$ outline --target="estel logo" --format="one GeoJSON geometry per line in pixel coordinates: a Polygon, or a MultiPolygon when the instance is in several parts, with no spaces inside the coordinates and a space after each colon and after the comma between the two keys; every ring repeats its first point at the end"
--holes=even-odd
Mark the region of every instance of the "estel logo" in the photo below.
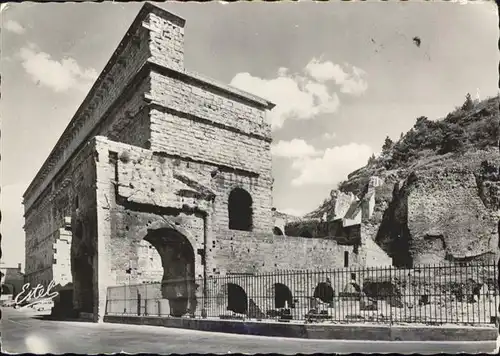
{"type": "Polygon", "coordinates": [[[34,288],[30,290],[30,284],[26,283],[23,287],[21,293],[17,294],[14,300],[15,305],[20,305],[25,302],[29,302],[23,307],[27,307],[38,304],[45,301],[51,300],[56,297],[57,297],[59,293],[55,291],[51,293],[51,289],[55,287],[54,281],[51,281],[45,291],[43,286],[39,284],[34,288]]]}

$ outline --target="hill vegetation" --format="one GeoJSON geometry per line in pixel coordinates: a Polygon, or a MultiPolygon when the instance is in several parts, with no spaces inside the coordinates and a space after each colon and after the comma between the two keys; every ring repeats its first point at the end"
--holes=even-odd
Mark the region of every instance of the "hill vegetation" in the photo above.
{"type": "MultiPolygon", "coordinates": [[[[351,192],[358,196],[362,196],[370,176],[379,176],[389,183],[377,188],[377,205],[379,209],[384,207],[392,197],[392,183],[396,183],[406,178],[411,171],[429,166],[444,165],[455,165],[462,160],[471,160],[475,161],[484,154],[485,158],[498,150],[500,133],[499,110],[499,96],[493,97],[480,102],[472,100],[470,94],[467,94],[464,103],[444,118],[439,120],[431,120],[424,116],[418,117],[414,125],[406,134],[402,133],[399,140],[395,142],[388,137],[384,141],[381,154],[377,157],[373,156],[368,160],[367,165],[349,174],[346,180],[340,183],[337,189],[346,193],[351,192]]],[[[319,218],[328,210],[331,201],[329,197],[315,210],[305,216],[311,218],[319,218]]]]}

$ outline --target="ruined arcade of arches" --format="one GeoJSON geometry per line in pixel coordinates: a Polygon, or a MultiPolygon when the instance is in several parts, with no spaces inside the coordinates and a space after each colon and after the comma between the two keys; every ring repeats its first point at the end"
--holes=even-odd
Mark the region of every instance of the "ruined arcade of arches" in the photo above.
{"type": "MultiPolygon", "coordinates": [[[[99,138],[98,150],[112,159],[101,160],[109,167],[101,169],[109,177],[117,177],[118,184],[107,183],[108,190],[99,191],[107,205],[102,207],[109,230],[110,268],[108,286],[125,285],[123,294],[118,290],[107,295],[109,300],[122,299],[126,295],[141,294],[138,298],[166,300],[165,306],[171,315],[179,316],[194,313],[200,315],[202,309],[223,310],[249,310],[254,303],[260,311],[283,305],[284,301],[272,302],[288,290],[287,304],[293,304],[292,294],[311,295],[316,285],[293,286],[291,281],[270,279],[263,283],[247,275],[274,272],[279,269],[331,268],[344,262],[344,251],[332,241],[294,237],[274,236],[272,232],[271,209],[258,209],[260,187],[253,181],[245,184],[245,177],[237,177],[234,172],[222,172],[219,166],[217,176],[212,175],[213,167],[189,163],[189,167],[198,172],[207,171],[207,178],[195,180],[185,163],[167,159],[147,151],[116,143],[111,146],[108,140],[99,138]],[[147,175],[147,171],[164,171],[164,181],[152,186],[150,181],[134,178],[147,175]],[[173,189],[162,192],[161,185],[167,186],[169,181],[173,189]],[[142,283],[163,281],[159,284],[137,287],[142,283]],[[161,207],[162,199],[167,199],[169,207],[161,207]],[[153,199],[156,205],[141,203],[153,199]],[[246,306],[238,306],[236,300],[241,300],[246,306]],[[273,289],[276,282],[284,288],[273,289]],[[206,183],[209,178],[214,180],[213,184],[206,183]],[[312,262],[310,256],[318,256],[312,262]],[[247,276],[239,278],[238,273],[247,276]],[[252,299],[256,294],[260,298],[252,299]]],[[[109,313],[123,312],[123,306],[108,302],[105,309],[109,313]]],[[[353,260],[356,265],[362,258],[353,252],[353,260]]],[[[137,306],[129,305],[129,312],[134,312],[137,306]]],[[[152,309],[146,312],[156,314],[152,309]]]]}

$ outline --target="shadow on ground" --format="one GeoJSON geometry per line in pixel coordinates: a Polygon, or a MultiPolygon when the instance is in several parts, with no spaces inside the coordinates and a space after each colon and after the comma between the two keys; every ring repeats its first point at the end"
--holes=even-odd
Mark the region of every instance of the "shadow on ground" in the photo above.
{"type": "Polygon", "coordinates": [[[75,317],[68,317],[49,315],[33,315],[31,318],[39,320],[45,320],[65,322],[85,322],[92,323],[92,321],[75,317]]]}

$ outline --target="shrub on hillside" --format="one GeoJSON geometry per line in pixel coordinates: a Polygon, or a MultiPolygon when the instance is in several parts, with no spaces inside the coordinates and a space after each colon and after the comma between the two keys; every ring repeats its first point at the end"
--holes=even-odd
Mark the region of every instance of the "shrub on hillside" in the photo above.
{"type": "Polygon", "coordinates": [[[470,93],[467,93],[465,101],[462,106],[461,109],[464,111],[468,111],[474,108],[474,103],[471,97],[470,93]]]}
{"type": "Polygon", "coordinates": [[[368,163],[366,164],[370,165],[374,164],[376,162],[376,158],[374,154],[372,154],[368,160],[368,163]]]}
{"type": "Polygon", "coordinates": [[[461,127],[455,124],[451,124],[444,127],[444,133],[438,153],[441,154],[445,154],[451,152],[460,152],[464,149],[465,145],[466,138],[466,134],[465,130],[461,127]]]}
{"type": "Polygon", "coordinates": [[[471,131],[470,140],[473,144],[479,148],[485,148],[489,146],[496,146],[500,137],[500,122],[496,116],[491,116],[477,123],[475,130],[471,131]]]}
{"type": "Polygon", "coordinates": [[[382,151],[383,153],[387,152],[394,146],[394,142],[391,140],[389,136],[387,136],[382,147],[382,151]]]}

